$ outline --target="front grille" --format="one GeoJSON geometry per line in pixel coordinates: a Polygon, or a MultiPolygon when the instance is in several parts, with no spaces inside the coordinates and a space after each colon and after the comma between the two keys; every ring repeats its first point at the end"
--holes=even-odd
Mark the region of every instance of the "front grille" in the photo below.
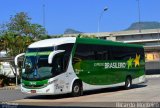
{"type": "Polygon", "coordinates": [[[37,89],[46,87],[48,85],[23,85],[24,88],[33,89],[37,89]]]}

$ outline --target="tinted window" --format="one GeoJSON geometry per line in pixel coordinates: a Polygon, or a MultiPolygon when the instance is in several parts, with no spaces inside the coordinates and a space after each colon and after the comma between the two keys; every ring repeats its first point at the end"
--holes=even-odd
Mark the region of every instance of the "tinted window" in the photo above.
{"type": "Polygon", "coordinates": [[[54,49],[54,47],[45,47],[41,48],[29,48],[28,47],[27,52],[40,52],[53,51],[54,49]]]}
{"type": "Polygon", "coordinates": [[[142,48],[133,48],[129,47],[115,46],[98,45],[86,44],[79,44],[76,46],[75,57],[74,55],[75,60],[103,60],[128,60],[131,56],[131,58],[135,58],[136,54],[141,55],[141,59],[144,59],[144,52],[142,48]]]}
{"type": "Polygon", "coordinates": [[[68,44],[64,44],[57,46],[57,50],[65,50],[65,52],[61,54],[60,53],[61,57],[58,58],[60,59],[57,59],[59,63],[61,68],[61,72],[65,72],[67,69],[69,62],[70,55],[74,44],[70,43],[68,44]]]}
{"type": "Polygon", "coordinates": [[[144,59],[144,53],[142,48],[136,48],[124,47],[120,47],[116,46],[118,47],[112,47],[110,51],[111,55],[110,53],[111,57],[110,55],[111,59],[116,60],[128,60],[131,56],[131,58],[135,58],[137,53],[137,55],[141,55],[141,59],[144,59]]]}
{"type": "Polygon", "coordinates": [[[110,47],[99,45],[84,44],[78,44],[76,48],[75,57],[78,58],[82,60],[107,60],[109,59],[109,55],[107,54],[109,54],[109,50],[107,49],[110,47]]]}
{"type": "Polygon", "coordinates": [[[57,50],[65,50],[65,53],[70,54],[72,50],[74,44],[70,43],[68,44],[64,44],[57,46],[57,50]]]}

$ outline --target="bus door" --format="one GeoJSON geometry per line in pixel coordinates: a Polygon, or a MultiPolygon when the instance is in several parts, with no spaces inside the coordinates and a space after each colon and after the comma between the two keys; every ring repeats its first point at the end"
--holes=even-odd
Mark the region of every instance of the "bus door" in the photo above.
{"type": "Polygon", "coordinates": [[[67,66],[68,61],[66,60],[67,58],[65,53],[59,53],[61,54],[57,54],[53,59],[52,66],[52,74],[54,78],[55,76],[55,88],[54,86],[55,90],[55,93],[63,93],[68,91],[68,89],[69,89],[67,84],[69,83],[69,77],[67,71],[66,73],[67,68],[68,64],[67,66]]]}

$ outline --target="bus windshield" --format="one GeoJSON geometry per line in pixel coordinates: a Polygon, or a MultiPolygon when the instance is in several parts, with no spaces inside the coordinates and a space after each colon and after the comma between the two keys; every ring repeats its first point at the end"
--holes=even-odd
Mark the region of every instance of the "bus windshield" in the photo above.
{"type": "Polygon", "coordinates": [[[45,47],[47,48],[43,47],[45,48],[28,48],[26,52],[25,59],[23,64],[22,75],[22,79],[31,80],[40,80],[44,79],[49,78],[53,75],[51,73],[52,65],[50,64],[48,64],[48,56],[53,50],[54,52],[54,47],[45,47]]]}
{"type": "Polygon", "coordinates": [[[40,80],[52,77],[52,72],[51,74],[52,66],[51,64],[48,64],[48,55],[44,55],[42,56],[26,56],[24,64],[23,72],[22,73],[22,77],[23,79],[34,80],[38,80],[38,79],[40,80]]]}
{"type": "Polygon", "coordinates": [[[43,48],[32,48],[28,49],[25,55],[25,59],[23,64],[22,75],[22,79],[27,80],[32,80],[34,81],[39,80],[43,80],[54,77],[65,72],[68,66],[70,54],[73,46],[73,44],[63,44],[58,46],[50,48],[51,47],[43,48]],[[55,56],[52,61],[53,61],[52,64],[49,64],[48,61],[48,57],[51,52],[55,50],[65,50],[65,52],[61,53],[60,53],[56,55],[55,56]]]}

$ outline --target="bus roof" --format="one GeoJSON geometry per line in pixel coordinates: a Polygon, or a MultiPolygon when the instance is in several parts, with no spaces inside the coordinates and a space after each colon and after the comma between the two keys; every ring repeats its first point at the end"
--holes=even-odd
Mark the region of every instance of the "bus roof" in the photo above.
{"type": "Polygon", "coordinates": [[[133,47],[143,48],[143,46],[135,44],[129,44],[120,42],[116,42],[108,40],[97,39],[91,38],[80,38],[76,37],[78,38],[74,37],[64,37],[60,38],[57,38],[47,39],[35,42],[28,46],[30,47],[27,48],[39,48],[55,46],[63,44],[71,43],[75,43],[76,41],[76,43],[89,44],[104,45],[109,45],[118,46],[133,47]]]}
{"type": "Polygon", "coordinates": [[[61,38],[57,38],[47,39],[35,42],[28,46],[30,47],[27,48],[35,48],[48,47],[55,46],[63,44],[71,43],[75,43],[76,39],[76,37],[63,37],[61,38]]]}
{"type": "Polygon", "coordinates": [[[91,38],[77,38],[76,43],[89,44],[103,45],[107,45],[120,46],[130,47],[134,47],[143,48],[143,46],[141,45],[133,44],[129,44],[120,42],[116,42],[108,40],[97,39],[91,38]]]}

